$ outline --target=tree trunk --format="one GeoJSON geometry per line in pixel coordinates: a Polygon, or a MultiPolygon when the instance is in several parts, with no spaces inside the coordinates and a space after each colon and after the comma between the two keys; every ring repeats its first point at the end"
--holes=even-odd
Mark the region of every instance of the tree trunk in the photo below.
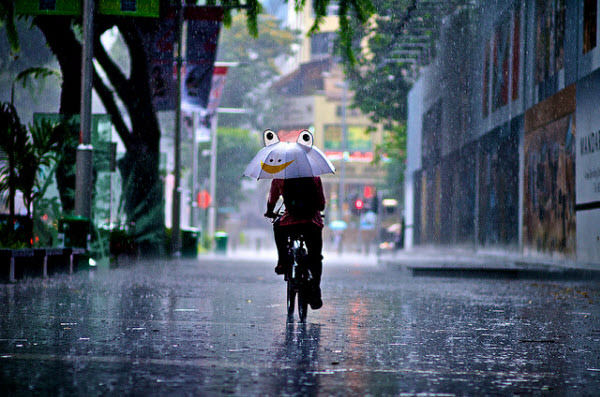
{"type": "MultiPolygon", "coordinates": [[[[138,29],[142,22],[129,20],[116,20],[130,51],[131,63],[131,72],[129,80],[107,55],[99,40],[100,34],[110,26],[110,20],[98,18],[95,35],[95,57],[102,67],[112,86],[125,105],[131,124],[131,132],[124,122],[121,112],[115,101],[113,92],[96,73],[94,77],[94,87],[123,142],[127,150],[126,155],[118,162],[122,178],[122,198],[127,217],[140,252],[144,255],[161,254],[164,238],[164,219],[163,182],[159,177],[159,154],[160,128],[151,100],[148,71],[148,61],[138,29]]],[[[60,113],[66,115],[79,114],[79,104],[81,81],[81,46],[70,28],[70,18],[57,19],[53,17],[36,17],[35,23],[45,35],[48,43],[59,62],[63,77],[60,113]]],[[[68,160],[63,169],[57,171],[57,181],[61,195],[61,201],[65,210],[74,208],[74,202],[68,192],[75,187],[75,174],[68,174],[68,170],[74,170],[75,148],[73,148],[72,164],[68,160]]]]}
{"type": "MultiPolygon", "coordinates": [[[[74,115],[79,115],[80,111],[81,79],[81,55],[82,49],[71,28],[71,18],[60,16],[39,16],[34,19],[34,24],[42,31],[51,50],[58,60],[62,75],[62,83],[59,113],[67,120],[74,115]]],[[[63,150],[63,155],[56,169],[56,178],[60,199],[64,213],[71,213],[74,209],[76,147],[64,145],[63,150]]],[[[74,129],[72,134],[78,134],[78,129],[74,129]]]]}

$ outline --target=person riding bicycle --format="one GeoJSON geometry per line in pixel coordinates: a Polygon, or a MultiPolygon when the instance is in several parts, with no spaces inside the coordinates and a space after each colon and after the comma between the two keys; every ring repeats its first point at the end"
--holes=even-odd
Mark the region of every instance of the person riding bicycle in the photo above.
{"type": "Polygon", "coordinates": [[[278,253],[278,262],[274,272],[278,274],[285,274],[287,269],[291,265],[287,250],[287,242],[290,235],[301,233],[304,237],[308,254],[308,267],[313,277],[313,283],[310,301],[311,309],[316,310],[322,306],[320,285],[322,270],[322,230],[324,225],[321,213],[325,207],[325,198],[320,177],[309,177],[305,178],[279,179],[272,180],[265,216],[270,217],[276,216],[273,211],[280,196],[284,198],[285,212],[273,226],[275,241],[278,253]]]}

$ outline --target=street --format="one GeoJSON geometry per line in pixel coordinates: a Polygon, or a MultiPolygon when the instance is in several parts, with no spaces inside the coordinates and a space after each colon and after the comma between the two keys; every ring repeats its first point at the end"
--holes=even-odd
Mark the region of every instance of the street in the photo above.
{"type": "Polygon", "coordinates": [[[309,310],[307,324],[286,324],[284,281],[273,273],[274,260],[217,257],[124,265],[117,268],[81,272],[0,285],[0,393],[6,394],[86,395],[108,394],[163,395],[393,395],[428,393],[432,395],[511,395],[515,394],[594,395],[600,388],[600,283],[589,281],[413,276],[411,272],[361,259],[329,260],[326,255],[322,287],[324,307],[317,311],[309,310]]]}

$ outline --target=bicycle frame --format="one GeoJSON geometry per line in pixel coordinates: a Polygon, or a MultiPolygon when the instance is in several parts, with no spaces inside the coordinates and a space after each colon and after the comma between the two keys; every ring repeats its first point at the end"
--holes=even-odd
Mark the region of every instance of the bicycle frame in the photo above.
{"type": "Polygon", "coordinates": [[[298,312],[300,323],[306,320],[312,276],[306,262],[307,254],[304,238],[301,234],[298,235],[293,235],[288,237],[288,254],[292,264],[288,269],[285,275],[285,281],[287,281],[287,305],[288,323],[293,321],[295,301],[298,296],[298,312]]]}
{"type": "MultiPolygon", "coordinates": [[[[302,233],[295,233],[287,237],[287,250],[289,261],[291,264],[284,275],[284,279],[287,283],[287,322],[293,322],[295,302],[297,296],[298,308],[298,313],[300,322],[305,322],[307,314],[311,290],[310,285],[313,278],[311,273],[307,265],[307,254],[306,244],[302,233]]],[[[276,224],[282,215],[278,209],[274,215],[271,222],[276,224]]]]}

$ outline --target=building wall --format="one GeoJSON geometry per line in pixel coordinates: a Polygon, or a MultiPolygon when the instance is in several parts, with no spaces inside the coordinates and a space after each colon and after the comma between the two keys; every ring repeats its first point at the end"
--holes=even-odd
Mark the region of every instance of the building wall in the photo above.
{"type": "Polygon", "coordinates": [[[409,94],[408,145],[409,151],[406,182],[407,225],[413,225],[413,231],[407,233],[406,246],[429,244],[466,244],[478,247],[507,247],[529,255],[562,256],[600,267],[600,148],[600,42],[598,1],[557,0],[553,1],[509,1],[497,0],[470,12],[463,10],[447,19],[440,35],[438,59],[425,69],[409,94]],[[471,20],[470,29],[457,29],[471,20]]]}

